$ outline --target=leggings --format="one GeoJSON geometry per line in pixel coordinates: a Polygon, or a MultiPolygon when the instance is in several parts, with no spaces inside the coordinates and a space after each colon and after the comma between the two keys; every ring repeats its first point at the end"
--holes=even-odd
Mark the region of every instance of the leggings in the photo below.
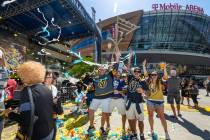
{"type": "Polygon", "coordinates": [[[192,98],[194,104],[198,104],[197,97],[199,95],[195,94],[191,94],[191,98],[192,98]]]}

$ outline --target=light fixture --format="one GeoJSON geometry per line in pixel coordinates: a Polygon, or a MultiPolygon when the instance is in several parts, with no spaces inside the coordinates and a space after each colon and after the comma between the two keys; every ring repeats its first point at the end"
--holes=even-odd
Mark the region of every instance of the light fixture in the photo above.
{"type": "Polygon", "coordinates": [[[19,35],[15,33],[13,35],[16,37],[19,35]]]}

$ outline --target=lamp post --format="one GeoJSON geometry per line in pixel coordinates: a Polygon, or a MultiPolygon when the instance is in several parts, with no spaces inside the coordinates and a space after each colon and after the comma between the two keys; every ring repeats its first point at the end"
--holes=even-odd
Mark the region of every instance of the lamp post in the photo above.
{"type": "MultiPolygon", "coordinates": [[[[94,7],[91,7],[91,10],[92,10],[92,19],[93,19],[94,23],[95,24],[95,15],[96,15],[96,12],[95,10],[94,7]]],[[[98,52],[97,52],[97,47],[96,46],[98,46],[95,44],[95,53],[94,54],[95,54],[95,62],[97,62],[97,58],[98,58],[98,52]]],[[[96,36],[95,33],[94,33],[93,37],[94,37],[94,40],[96,40],[96,36]]],[[[96,43],[96,42],[95,42],[96,43]]]]}

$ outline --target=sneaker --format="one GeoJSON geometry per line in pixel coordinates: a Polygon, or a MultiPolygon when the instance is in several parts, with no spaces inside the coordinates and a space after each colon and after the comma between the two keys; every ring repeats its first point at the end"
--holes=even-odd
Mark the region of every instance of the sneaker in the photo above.
{"type": "Polygon", "coordinates": [[[178,114],[178,117],[182,117],[182,114],[178,114]]]}
{"type": "Polygon", "coordinates": [[[103,127],[101,127],[100,130],[101,134],[104,136],[108,135],[107,134],[103,127]]]}
{"type": "Polygon", "coordinates": [[[87,131],[89,135],[94,135],[93,132],[95,131],[95,127],[93,126],[89,126],[88,130],[87,131]]]}
{"type": "Polygon", "coordinates": [[[153,132],[151,135],[152,139],[153,140],[158,140],[158,135],[157,134],[153,132]]]}
{"type": "Polygon", "coordinates": [[[111,129],[111,127],[109,126],[108,127],[107,125],[106,130],[108,133],[111,129]]]}
{"type": "Polygon", "coordinates": [[[209,97],[208,93],[206,96],[209,97]]]}
{"type": "Polygon", "coordinates": [[[171,140],[169,134],[167,132],[165,135],[165,140],[171,140]]]}
{"type": "Polygon", "coordinates": [[[144,135],[141,135],[140,133],[140,140],[145,140],[145,139],[144,135]]]}
{"type": "Polygon", "coordinates": [[[138,140],[137,135],[138,134],[132,134],[129,136],[130,140],[138,140]]]}

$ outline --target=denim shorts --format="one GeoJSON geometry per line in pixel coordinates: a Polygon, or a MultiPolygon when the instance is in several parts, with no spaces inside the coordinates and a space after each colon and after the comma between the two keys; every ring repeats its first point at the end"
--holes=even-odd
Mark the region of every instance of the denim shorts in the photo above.
{"type": "Polygon", "coordinates": [[[164,101],[157,101],[147,100],[147,106],[153,108],[163,107],[164,105],[164,101]]]}

